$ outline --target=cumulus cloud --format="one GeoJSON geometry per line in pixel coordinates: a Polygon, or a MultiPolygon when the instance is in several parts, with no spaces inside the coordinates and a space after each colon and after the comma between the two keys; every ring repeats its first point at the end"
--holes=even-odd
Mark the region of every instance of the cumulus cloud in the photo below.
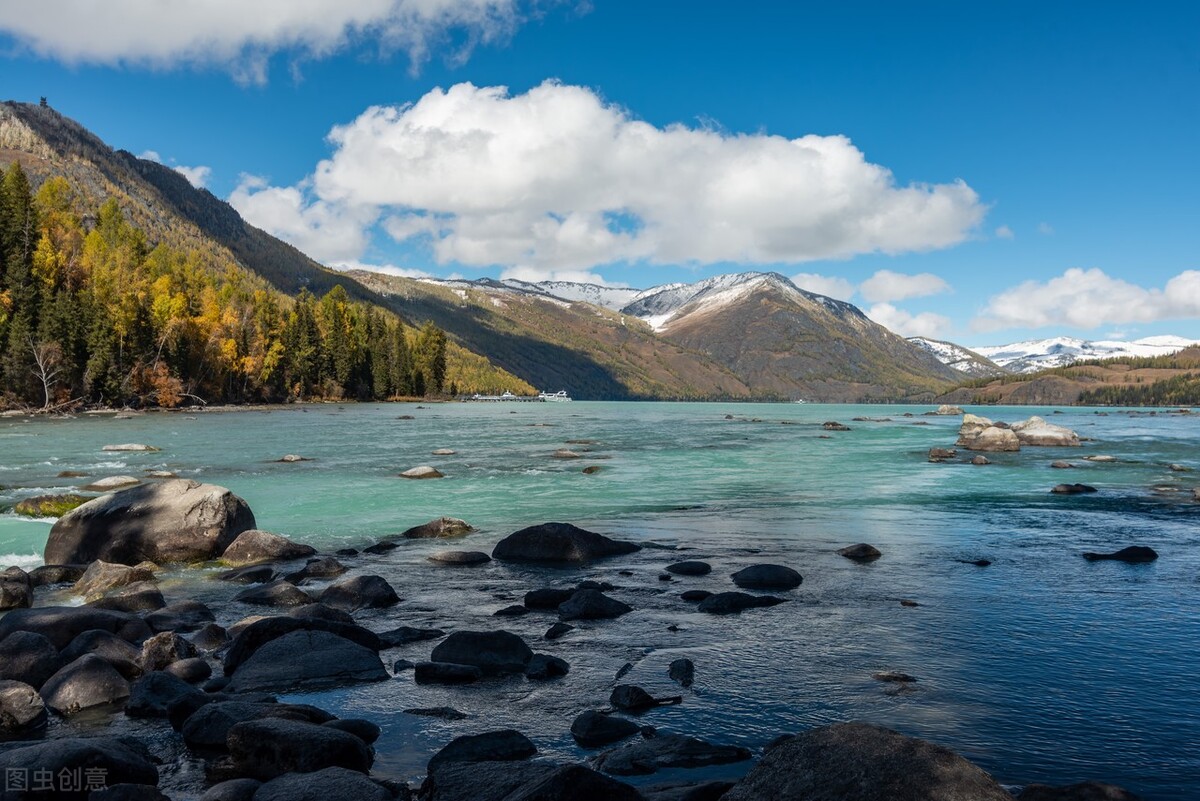
{"type": "Polygon", "coordinates": [[[903,337],[919,336],[933,338],[941,338],[950,327],[951,321],[947,317],[930,312],[925,312],[914,314],[888,303],[877,303],[868,308],[865,312],[870,319],[903,337]]]}
{"type": "Polygon", "coordinates": [[[823,275],[811,273],[800,273],[791,277],[792,282],[799,288],[807,291],[845,301],[850,301],[858,288],[850,281],[840,277],[823,275]]]}
{"type": "Polygon", "coordinates": [[[177,165],[172,168],[181,174],[196,188],[205,188],[212,172],[211,168],[207,166],[191,166],[177,165]]]}
{"type": "Polygon", "coordinates": [[[1010,240],[1015,238],[1015,233],[1011,227],[1007,225],[1001,225],[995,229],[994,233],[997,238],[1010,240]]]}
{"type": "Polygon", "coordinates": [[[414,268],[407,268],[388,263],[383,264],[365,263],[360,261],[333,262],[327,266],[340,271],[367,271],[408,278],[422,278],[433,277],[429,272],[414,268]]]}
{"type": "Polygon", "coordinates": [[[285,50],[300,58],[321,58],[357,43],[370,43],[384,53],[406,51],[415,66],[428,59],[431,50],[454,34],[458,49],[451,57],[463,60],[475,45],[507,38],[520,22],[516,0],[275,0],[204,0],[200,2],[164,2],[160,0],[46,0],[34,3],[0,3],[0,30],[33,53],[69,64],[127,65],[166,69],[184,65],[228,68],[241,81],[261,83],[267,79],[267,63],[272,54],[285,50]]]}
{"type": "MultiPolygon", "coordinates": [[[[560,271],[585,271],[611,262],[777,264],[846,257],[871,252],[896,253],[950,247],[966,238],[987,211],[974,191],[963,182],[899,185],[887,168],[870,163],[846,137],[810,135],[792,139],[764,134],[731,134],[708,127],[653,126],[608,103],[588,88],[548,82],[515,96],[502,87],[477,87],[468,83],[431,91],[410,106],[369,108],[355,120],[330,132],[333,155],[319,164],[305,187],[261,187],[257,192],[295,192],[303,199],[298,210],[373,207],[389,218],[388,230],[399,239],[426,237],[437,262],[538,270],[545,275],[560,271]]],[[[233,204],[254,222],[284,236],[247,203],[257,193],[246,192],[233,204]]],[[[337,253],[339,259],[358,258],[360,251],[337,253]]]]}
{"type": "Polygon", "coordinates": [[[912,298],[923,297],[950,291],[951,287],[945,280],[931,273],[924,273],[913,275],[899,273],[888,270],[880,270],[860,285],[859,292],[868,303],[888,303],[912,298]]]}
{"type": "Polygon", "coordinates": [[[293,187],[272,187],[261,177],[244,175],[228,200],[249,222],[291,243],[310,256],[324,262],[351,262],[357,260],[369,244],[368,228],[379,218],[377,208],[333,203],[307,198],[304,185],[293,187]]]}
{"type": "Polygon", "coordinates": [[[1146,288],[1108,275],[1100,269],[1073,268],[1046,282],[1028,281],[992,297],[985,308],[971,324],[976,331],[991,331],[1009,328],[1035,328],[1047,326],[1069,326],[1084,329],[1200,316],[1200,270],[1187,270],[1173,277],[1161,288],[1146,288]]]}

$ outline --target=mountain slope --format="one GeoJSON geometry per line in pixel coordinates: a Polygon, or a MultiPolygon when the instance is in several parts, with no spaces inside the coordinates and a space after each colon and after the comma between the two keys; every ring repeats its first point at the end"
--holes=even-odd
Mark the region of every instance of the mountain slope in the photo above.
{"type": "Polygon", "coordinates": [[[1019,342],[1006,345],[978,347],[974,350],[1011,372],[1022,373],[1035,373],[1041,370],[1068,365],[1076,362],[1097,359],[1146,357],[1168,355],[1200,343],[1176,336],[1153,336],[1134,341],[1102,340],[1092,341],[1069,337],[1060,337],[1019,342]]]}
{"type": "Polygon", "coordinates": [[[944,364],[967,375],[978,377],[999,376],[1008,374],[1010,371],[1000,366],[991,360],[972,350],[949,342],[922,337],[909,337],[908,341],[928,352],[944,364]]]}

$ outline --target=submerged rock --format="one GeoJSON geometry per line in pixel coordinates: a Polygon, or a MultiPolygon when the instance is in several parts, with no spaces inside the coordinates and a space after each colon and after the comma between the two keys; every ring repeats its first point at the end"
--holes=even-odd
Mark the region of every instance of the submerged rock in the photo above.
{"type": "Polygon", "coordinates": [[[477,681],[483,677],[483,672],[478,666],[434,661],[416,663],[414,670],[414,680],[419,684],[433,683],[440,684],[456,684],[471,683],[477,681]]]}
{"type": "Polygon", "coordinates": [[[708,575],[712,569],[710,564],[706,562],[693,560],[674,563],[669,565],[665,568],[667,572],[678,575],[689,576],[701,576],[708,575]]]}
{"type": "Polygon", "coordinates": [[[546,523],[519,530],[500,541],[495,547],[492,554],[493,558],[504,561],[566,563],[580,564],[606,557],[632,553],[640,550],[640,546],[632,543],[617,541],[600,534],[582,529],[568,523],[546,523]]]}
{"type": "Polygon", "coordinates": [[[795,570],[785,566],[773,564],[760,564],[744,568],[732,574],[732,579],[737,586],[748,589],[794,589],[802,584],[802,576],[795,570]]]}
{"type": "MultiPolygon", "coordinates": [[[[652,738],[641,740],[601,754],[596,760],[597,768],[606,773],[626,776],[651,774],[663,768],[695,768],[734,763],[750,759],[752,755],[748,749],[739,746],[715,745],[694,737],[676,734],[659,734],[652,738]]],[[[805,795],[761,796],[775,798],[803,798],[809,800],[805,795]]],[[[884,795],[877,798],[888,798],[884,795]]]]}
{"type": "Polygon", "coordinates": [[[1095,487],[1079,483],[1069,484],[1065,483],[1057,485],[1051,489],[1051,494],[1086,494],[1095,493],[1098,491],[1095,487]]]}
{"type": "Polygon", "coordinates": [[[610,694],[610,704],[617,709],[637,713],[641,713],[658,706],[679,704],[683,700],[679,695],[667,698],[655,698],[642,688],[635,685],[622,684],[615,687],[610,694]]]}
{"type": "Polygon", "coordinates": [[[957,451],[952,448],[947,448],[935,447],[928,450],[928,461],[932,463],[938,463],[954,459],[957,455],[957,451]]]}
{"type": "Polygon", "coordinates": [[[1024,787],[1017,797],[1017,801],[1142,801],[1141,797],[1118,786],[1091,781],[1064,786],[1050,786],[1042,784],[1032,784],[1024,787]]]}
{"type": "Polygon", "coordinates": [[[1090,561],[1100,561],[1109,560],[1130,563],[1144,563],[1156,560],[1159,556],[1155,550],[1147,546],[1129,546],[1111,553],[1104,553],[1084,552],[1083,557],[1090,561]]]}
{"type": "Polygon", "coordinates": [[[855,545],[849,546],[839,549],[837,553],[848,559],[859,562],[866,562],[873,561],[881,557],[882,553],[872,545],[861,543],[855,545]]]}
{"type": "Polygon", "coordinates": [[[475,530],[473,526],[463,520],[450,517],[441,517],[428,522],[405,530],[400,536],[411,539],[450,538],[463,536],[475,530]]]}
{"type": "Polygon", "coordinates": [[[13,509],[15,514],[29,517],[60,517],[91,499],[78,494],[68,493],[69,494],[43,495],[23,499],[16,504],[13,509]]]}
{"type": "Polygon", "coordinates": [[[429,561],[440,564],[451,565],[477,565],[486,563],[491,561],[491,557],[486,553],[475,551],[462,551],[453,550],[438,552],[428,557],[429,561]]]}
{"type": "Polygon", "coordinates": [[[612,619],[632,611],[632,607],[622,602],[607,596],[597,590],[587,589],[577,591],[557,608],[560,620],[567,621],[581,619],[612,619]]]}
{"type": "Polygon", "coordinates": [[[122,444],[116,444],[104,445],[101,451],[108,452],[159,452],[160,448],[140,443],[126,443],[122,444]]]}
{"type": "Polygon", "coordinates": [[[240,533],[221,555],[220,560],[223,564],[233,567],[242,567],[278,561],[286,561],[313,556],[316,552],[313,547],[295,542],[281,535],[256,529],[250,529],[240,533]]]}
{"type": "Polygon", "coordinates": [[[761,596],[738,592],[723,592],[708,597],[701,601],[698,607],[699,611],[711,614],[722,615],[738,613],[748,609],[774,606],[780,604],[785,603],[785,599],[772,596],[761,596]]]}
{"type": "Polygon", "coordinates": [[[381,633],[378,636],[386,648],[392,648],[415,642],[441,638],[446,635],[443,630],[434,628],[426,629],[404,626],[381,633]]]}
{"type": "Polygon", "coordinates": [[[434,479],[444,477],[444,474],[431,466],[423,465],[400,472],[400,477],[408,479],[434,479]]]}
{"type": "Polygon", "coordinates": [[[668,668],[668,676],[685,688],[689,688],[693,685],[695,676],[695,666],[691,659],[684,658],[679,658],[671,662],[668,668]]]}
{"type": "Polygon", "coordinates": [[[311,630],[297,630],[274,639],[260,647],[234,670],[228,688],[230,692],[302,690],[308,691],[362,682],[384,681],[390,676],[375,651],[327,631],[311,630]]]}
{"type": "Polygon", "coordinates": [[[629,720],[595,711],[585,711],[575,718],[570,729],[571,735],[581,747],[596,748],[608,745],[636,734],[642,729],[639,725],[629,720]]]}
{"type": "Polygon", "coordinates": [[[523,673],[534,653],[518,635],[501,630],[492,632],[464,631],[454,632],[434,648],[431,655],[431,661],[476,666],[486,674],[523,673]]]}

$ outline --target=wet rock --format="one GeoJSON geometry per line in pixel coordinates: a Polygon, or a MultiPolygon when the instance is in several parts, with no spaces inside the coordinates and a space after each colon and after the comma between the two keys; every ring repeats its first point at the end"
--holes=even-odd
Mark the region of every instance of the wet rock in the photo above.
{"type": "Polygon", "coordinates": [[[935,415],[944,416],[959,416],[964,414],[964,410],[960,406],[945,404],[943,404],[938,407],[934,413],[935,415]]]}
{"type": "Polygon", "coordinates": [[[1011,428],[1022,445],[1043,446],[1078,447],[1080,443],[1080,439],[1077,433],[1068,428],[1049,423],[1039,416],[1032,416],[1028,420],[1012,424],[1011,428]]]}
{"type": "Polygon", "coordinates": [[[144,473],[145,477],[159,479],[171,479],[180,478],[177,474],[171,471],[161,470],[146,470],[144,473]]]}
{"type": "Polygon", "coordinates": [[[1069,484],[1064,483],[1057,485],[1051,489],[1051,493],[1056,494],[1066,494],[1070,495],[1077,494],[1086,494],[1095,493],[1098,491],[1095,487],[1079,483],[1069,484]]]}
{"type": "Polygon", "coordinates": [[[131,685],[129,697],[125,706],[125,715],[135,718],[167,718],[170,706],[188,699],[197,702],[197,707],[203,703],[205,693],[173,675],[163,671],[154,671],[145,674],[131,685]]]}
{"type": "Polygon", "coordinates": [[[1193,468],[1182,464],[1176,463],[1172,463],[1168,465],[1168,469],[1173,472],[1192,472],[1193,468]]]}
{"type": "Polygon", "coordinates": [[[701,601],[698,607],[699,611],[711,614],[722,615],[739,613],[748,609],[774,606],[785,602],[785,599],[772,596],[760,596],[737,592],[723,592],[708,597],[701,601]]]}
{"type": "Polygon", "coordinates": [[[957,451],[952,448],[945,448],[935,447],[928,450],[928,461],[932,463],[938,463],[953,460],[957,455],[957,451]]]}
{"type": "Polygon", "coordinates": [[[694,663],[690,659],[684,658],[679,658],[671,662],[668,668],[668,676],[685,688],[691,687],[694,683],[695,671],[694,663]]]}
{"type": "Polygon", "coordinates": [[[872,678],[878,681],[888,683],[913,683],[917,682],[917,678],[909,674],[891,671],[879,672],[872,674],[872,678]]]}
{"type": "Polygon", "coordinates": [[[880,727],[859,723],[847,723],[813,729],[788,739],[771,749],[725,797],[722,801],[757,801],[764,798],[801,798],[816,801],[873,801],[886,798],[890,801],[1012,801],[1012,797],[983,770],[945,748],[880,727]]]}
{"type": "Polygon", "coordinates": [[[552,458],[559,459],[577,459],[582,458],[582,454],[578,452],[567,449],[558,449],[552,454],[552,458]]]}
{"type": "Polygon", "coordinates": [[[257,620],[247,625],[237,633],[224,659],[224,671],[229,676],[264,645],[278,638],[296,631],[321,631],[334,634],[375,652],[385,648],[385,642],[380,636],[360,626],[316,617],[277,616],[257,620]]]}
{"type": "Polygon", "coordinates": [[[79,634],[60,654],[61,664],[66,665],[87,654],[93,654],[99,657],[116,669],[125,679],[132,680],[143,674],[142,649],[109,632],[101,630],[92,630],[79,634]]]}
{"type": "Polygon", "coordinates": [[[204,626],[192,636],[192,642],[199,650],[207,652],[215,651],[225,646],[228,641],[227,631],[213,622],[204,626]]]}
{"type": "Polygon", "coordinates": [[[414,680],[419,684],[454,684],[471,683],[477,681],[483,677],[483,671],[477,666],[434,661],[416,663],[414,670],[414,680]]]}
{"type": "Polygon", "coordinates": [[[182,723],[181,734],[188,747],[200,751],[222,751],[226,749],[229,730],[237,723],[268,718],[282,718],[307,722],[319,725],[332,720],[333,716],[314,707],[303,705],[272,703],[260,701],[228,700],[212,702],[197,709],[182,723]]]}
{"type": "Polygon", "coordinates": [[[116,444],[104,445],[101,450],[105,452],[157,452],[162,449],[141,443],[125,443],[123,444],[116,444]]]}
{"type": "Polygon", "coordinates": [[[633,670],[633,664],[629,662],[625,662],[618,670],[615,675],[615,680],[619,680],[633,670]]]}
{"type": "Polygon", "coordinates": [[[705,590],[689,590],[680,594],[680,598],[685,601],[692,602],[701,602],[714,594],[712,592],[705,590]]]}
{"type": "Polygon", "coordinates": [[[325,556],[308,559],[303,568],[286,576],[285,580],[298,584],[308,579],[321,578],[332,578],[343,574],[348,571],[345,566],[332,556],[325,556]]]}
{"type": "Polygon", "coordinates": [[[514,801],[643,801],[641,794],[631,786],[613,779],[582,765],[566,765],[556,768],[544,777],[527,783],[505,798],[514,801]]]}
{"type": "Polygon", "coordinates": [[[603,471],[603,467],[599,465],[590,465],[583,468],[581,472],[586,475],[594,475],[603,471]]]}
{"type": "Polygon", "coordinates": [[[125,700],[130,694],[130,685],[111,664],[95,654],[86,654],[62,668],[47,680],[40,692],[48,708],[62,715],[71,715],[88,708],[110,705],[125,700]]]}
{"type": "Polygon", "coordinates": [[[522,605],[509,605],[493,613],[494,617],[514,617],[523,616],[530,613],[530,610],[522,605]]]}
{"type": "Polygon", "coordinates": [[[33,632],[17,631],[0,640],[0,680],[11,680],[25,683],[37,689],[62,666],[58,651],[45,636],[33,632]]]}
{"type": "Polygon", "coordinates": [[[1143,801],[1140,797],[1118,786],[1091,781],[1064,786],[1052,786],[1041,784],[1032,784],[1024,787],[1017,797],[1017,801],[1143,801]]]}
{"type": "Polygon", "coordinates": [[[919,602],[909,599],[901,599],[899,604],[903,607],[914,608],[921,606],[919,602]]]}
{"type": "Polygon", "coordinates": [[[31,585],[37,587],[57,584],[74,583],[78,581],[86,570],[86,565],[43,565],[33,569],[29,573],[31,585]]]}
{"type": "Polygon", "coordinates": [[[179,659],[168,666],[164,670],[188,683],[195,684],[210,678],[212,674],[212,668],[205,659],[198,657],[179,659]]]}
{"type": "Polygon", "coordinates": [[[1100,561],[1109,560],[1130,563],[1144,563],[1156,560],[1159,556],[1155,550],[1147,546],[1129,546],[1111,553],[1104,553],[1084,552],[1083,557],[1090,561],[1100,561]]]}
{"type": "MultiPolygon", "coordinates": [[[[397,798],[387,788],[356,771],[341,767],[329,767],[314,772],[286,774],[267,782],[257,789],[252,801],[339,801],[351,799],[355,801],[392,801],[397,798]]],[[[407,793],[399,798],[407,799],[407,793]]]]}
{"type": "Polygon", "coordinates": [[[211,787],[200,797],[200,801],[253,801],[254,793],[264,784],[254,779],[243,778],[224,781],[211,787]]]}
{"type": "Polygon", "coordinates": [[[466,735],[455,738],[432,757],[428,764],[428,770],[432,774],[441,766],[451,763],[476,763],[480,762],[525,760],[535,755],[537,750],[533,743],[524,735],[512,729],[507,729],[474,735],[466,735]]]}
{"type": "Polygon", "coordinates": [[[366,743],[350,733],[306,722],[276,718],[267,718],[236,723],[230,728],[227,737],[227,747],[239,774],[262,780],[269,780],[287,773],[309,773],[331,767],[339,767],[364,773],[369,771],[374,758],[366,743]]]}
{"type": "Polygon", "coordinates": [[[365,608],[385,608],[399,603],[400,599],[389,583],[378,575],[365,575],[341,580],[327,587],[318,598],[319,602],[340,610],[350,612],[365,608]]]}
{"type": "Polygon", "coordinates": [[[447,448],[439,448],[431,451],[431,455],[437,455],[441,456],[454,455],[457,453],[455,450],[447,448]]]}
{"type": "Polygon", "coordinates": [[[191,600],[185,600],[165,606],[145,616],[145,621],[154,632],[172,631],[186,633],[195,632],[216,620],[213,612],[202,602],[191,600]]]}
{"type": "Polygon", "coordinates": [[[657,699],[652,696],[642,688],[635,685],[617,685],[610,694],[610,704],[617,709],[635,713],[641,713],[658,706],[679,704],[683,699],[679,696],[657,699]]]}
{"type": "Polygon", "coordinates": [[[546,523],[519,530],[500,541],[495,547],[492,553],[493,558],[503,561],[581,564],[605,557],[628,554],[641,550],[639,545],[614,540],[597,533],[588,531],[566,523],[546,523]]]}
{"type": "Polygon", "coordinates": [[[89,491],[104,492],[110,492],[135,486],[141,483],[141,480],[133,476],[123,475],[118,475],[101,478],[82,487],[82,489],[89,491]]]}
{"type": "Polygon", "coordinates": [[[313,460],[297,454],[287,454],[275,461],[282,463],[293,463],[300,462],[311,461],[313,460]]]}
{"type": "Polygon", "coordinates": [[[216,579],[233,583],[248,584],[256,584],[270,582],[276,578],[276,573],[273,567],[266,565],[261,565],[233,569],[219,573],[215,577],[216,579]]]}
{"type": "Polygon", "coordinates": [[[701,576],[708,575],[712,569],[709,563],[701,561],[690,560],[675,563],[668,565],[665,569],[670,573],[686,576],[701,576]]]}
{"type": "Polygon", "coordinates": [[[412,479],[435,479],[444,477],[444,474],[431,466],[423,465],[406,470],[399,474],[401,478],[412,479]]]}
{"type": "Polygon", "coordinates": [[[971,458],[971,464],[977,466],[983,466],[991,464],[991,461],[986,457],[980,454],[975,456],[971,458]]]}
{"type": "Polygon", "coordinates": [[[446,636],[442,629],[426,629],[403,626],[379,634],[378,636],[386,648],[394,648],[414,642],[436,639],[446,636]]]}
{"type": "Polygon", "coordinates": [[[575,718],[570,729],[571,735],[581,747],[596,748],[608,745],[638,733],[641,727],[628,719],[617,717],[595,711],[585,711],[575,718]]]}
{"type": "Polygon", "coordinates": [[[312,556],[317,552],[310,546],[297,543],[281,535],[256,529],[250,529],[240,533],[219,557],[223,564],[233,567],[243,567],[272,562],[293,560],[312,556]]]}
{"type": "Polygon", "coordinates": [[[88,501],[89,497],[72,493],[65,494],[43,495],[22,499],[13,508],[14,513],[18,515],[37,518],[52,517],[59,517],[88,501]]]}
{"type": "Polygon", "coordinates": [[[362,740],[369,745],[373,743],[378,739],[382,732],[381,728],[373,722],[363,719],[336,719],[321,725],[350,733],[362,740]]]}
{"type": "Polygon", "coordinates": [[[883,555],[878,549],[871,545],[864,543],[854,545],[845,547],[838,550],[837,553],[842,556],[856,562],[870,562],[879,558],[883,555]]]}
{"type": "Polygon", "coordinates": [[[1060,460],[1056,460],[1050,464],[1050,467],[1054,469],[1071,469],[1075,467],[1075,465],[1069,462],[1060,460]]]}
{"type": "MultiPolygon", "coordinates": [[[[18,772],[32,776],[35,771],[47,771],[50,775],[59,776],[65,771],[69,775],[82,766],[102,772],[107,787],[117,784],[134,784],[157,785],[159,772],[152,762],[148,752],[125,739],[104,737],[56,739],[0,752],[0,773],[7,775],[18,772]]],[[[87,793],[59,792],[52,797],[64,801],[86,798],[87,793]]]]}
{"type": "Polygon", "coordinates": [[[386,680],[390,676],[375,651],[327,631],[297,630],[274,639],[261,646],[233,672],[228,688],[230,692],[307,690],[322,689],[354,683],[386,680]]]}
{"type": "Polygon", "coordinates": [[[734,782],[722,781],[711,781],[700,783],[671,783],[651,785],[641,788],[644,801],[718,801],[734,786],[734,782]]]}
{"type": "Polygon", "coordinates": [[[41,728],[46,725],[47,717],[45,704],[35,688],[22,682],[9,680],[0,680],[0,735],[6,739],[18,734],[41,728]]]}
{"type": "Polygon", "coordinates": [[[574,630],[575,627],[565,623],[560,622],[552,625],[543,636],[547,640],[555,640],[563,636],[570,631],[574,630]]]}
{"type": "Polygon", "coordinates": [[[576,590],[567,588],[544,588],[527,592],[523,599],[523,605],[530,609],[545,610],[555,610],[575,594],[576,590]]]}
{"type": "MultiPolygon", "coordinates": [[[[675,734],[659,734],[653,738],[641,740],[601,754],[596,761],[597,768],[606,773],[626,776],[651,774],[663,768],[696,768],[740,762],[751,758],[751,751],[739,746],[715,745],[697,738],[675,734]]],[[[807,798],[803,796],[782,795],[770,797],[796,798],[807,798]]]]}
{"type": "Polygon", "coordinates": [[[532,651],[518,635],[501,630],[492,632],[462,631],[454,632],[434,648],[431,655],[431,661],[476,666],[486,674],[513,673],[523,673],[533,655],[532,651]]]}
{"type": "Polygon", "coordinates": [[[464,551],[452,550],[438,552],[428,557],[429,561],[440,564],[453,565],[476,565],[490,562],[491,558],[488,554],[477,551],[464,551]]]}
{"type": "Polygon", "coordinates": [[[1109,455],[1090,455],[1082,457],[1086,460],[1099,463],[1113,463],[1118,461],[1117,457],[1109,455]]]}
{"type": "Polygon", "coordinates": [[[96,629],[107,631],[131,642],[140,641],[152,633],[140,617],[127,613],[86,607],[37,607],[10,611],[0,619],[0,640],[17,631],[29,631],[42,634],[57,648],[65,648],[76,636],[85,631],[96,629]]]}
{"type": "Polygon", "coordinates": [[[976,560],[957,560],[964,564],[968,564],[979,567],[986,567],[991,565],[993,563],[989,560],[985,559],[980,559],[976,560]]]}
{"type": "Polygon", "coordinates": [[[160,610],[165,607],[165,600],[156,583],[152,581],[141,581],[104,593],[102,597],[90,602],[93,607],[133,613],[160,610]]]}
{"type": "Polygon", "coordinates": [[[277,580],[263,584],[253,586],[236,594],[232,600],[254,605],[281,608],[301,606],[313,603],[313,598],[291,583],[284,580],[277,580]]]}
{"type": "Polygon", "coordinates": [[[33,596],[33,587],[29,575],[19,567],[14,566],[6,569],[0,573],[0,611],[21,608],[27,608],[32,606],[33,596]]]}
{"type": "Polygon", "coordinates": [[[428,522],[405,530],[400,536],[410,539],[449,538],[464,536],[476,529],[464,520],[450,517],[441,517],[428,522]]]}
{"type": "Polygon", "coordinates": [[[560,619],[564,621],[577,620],[613,619],[632,611],[632,607],[620,601],[610,598],[597,590],[586,589],[577,591],[557,608],[560,619]]]}
{"type": "Polygon", "coordinates": [[[466,719],[467,715],[453,708],[444,706],[433,708],[409,708],[402,711],[406,714],[419,716],[434,717],[454,721],[466,719]]]}
{"type": "Polygon", "coordinates": [[[73,587],[73,591],[88,600],[98,599],[106,591],[138,582],[152,582],[156,580],[154,572],[146,566],[131,566],[96,560],[90,564],[84,573],[73,587]]]}
{"type": "Polygon", "coordinates": [[[851,431],[850,427],[835,421],[828,421],[822,424],[822,428],[827,431],[851,431]]]}
{"type": "Polygon", "coordinates": [[[525,668],[525,676],[531,680],[543,681],[567,675],[571,669],[569,663],[558,657],[545,654],[535,654],[525,668]]]}
{"type": "Polygon", "coordinates": [[[61,517],[51,529],[44,556],[47,564],[73,564],[90,563],[98,559],[133,566],[145,560],[159,564],[206,561],[220,555],[239,533],[254,528],[254,516],[244,501],[224,488],[187,480],[167,480],[141,486],[92,500],[61,517]]]}
{"type": "Polygon", "coordinates": [[[399,546],[396,542],[390,541],[382,541],[373,545],[365,547],[362,552],[367,554],[376,555],[381,555],[396,550],[399,546]]]}
{"type": "Polygon", "coordinates": [[[771,564],[760,564],[744,568],[732,574],[732,579],[736,585],[745,589],[793,589],[802,583],[802,577],[798,572],[786,566],[771,564]]]}

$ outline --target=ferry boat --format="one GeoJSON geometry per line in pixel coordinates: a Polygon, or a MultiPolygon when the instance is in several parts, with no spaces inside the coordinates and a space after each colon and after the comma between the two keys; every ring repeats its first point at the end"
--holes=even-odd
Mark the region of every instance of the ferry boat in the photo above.
{"type": "Polygon", "coordinates": [[[565,390],[561,390],[555,393],[540,392],[538,398],[543,401],[562,402],[573,400],[566,392],[565,390]]]}

